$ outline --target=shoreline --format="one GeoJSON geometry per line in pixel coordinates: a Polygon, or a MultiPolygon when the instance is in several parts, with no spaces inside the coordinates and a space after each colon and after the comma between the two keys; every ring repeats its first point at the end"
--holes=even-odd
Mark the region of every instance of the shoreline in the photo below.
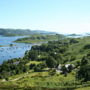
{"type": "Polygon", "coordinates": [[[0,45],[0,47],[8,47],[17,46],[14,44],[12,45],[0,45]]]}
{"type": "Polygon", "coordinates": [[[39,41],[12,41],[16,43],[21,43],[34,44],[38,44],[47,43],[48,41],[49,40],[45,41],[47,40],[43,41],[41,40],[39,41]]]}

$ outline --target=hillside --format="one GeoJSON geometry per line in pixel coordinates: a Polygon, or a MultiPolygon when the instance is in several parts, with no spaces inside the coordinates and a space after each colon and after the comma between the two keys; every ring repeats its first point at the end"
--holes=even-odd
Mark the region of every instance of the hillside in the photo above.
{"type": "Polygon", "coordinates": [[[22,29],[6,29],[0,28],[0,35],[8,36],[12,36],[23,35],[27,35],[40,34],[55,34],[55,32],[50,32],[42,30],[36,30],[22,29]]]}
{"type": "Polygon", "coordinates": [[[32,46],[31,50],[27,51],[26,52],[24,57],[22,58],[16,58],[5,62],[1,65],[0,66],[0,89],[6,89],[8,90],[12,88],[13,89],[23,89],[29,90],[27,89],[36,90],[75,90],[73,89],[79,90],[79,89],[81,90],[84,86],[86,89],[90,87],[90,37],[88,36],[89,37],[73,38],[67,38],[56,41],[50,41],[41,45],[37,46],[39,45],[32,46]]]}

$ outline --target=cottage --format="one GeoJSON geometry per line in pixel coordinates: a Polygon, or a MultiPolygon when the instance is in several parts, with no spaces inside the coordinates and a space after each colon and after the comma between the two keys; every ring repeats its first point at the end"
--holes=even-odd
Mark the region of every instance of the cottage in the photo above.
{"type": "MultiPolygon", "coordinates": [[[[76,67],[72,64],[66,64],[65,67],[66,68],[66,72],[70,72],[76,67]]],[[[57,74],[58,73],[62,73],[63,72],[62,65],[60,63],[56,69],[57,74]]]]}

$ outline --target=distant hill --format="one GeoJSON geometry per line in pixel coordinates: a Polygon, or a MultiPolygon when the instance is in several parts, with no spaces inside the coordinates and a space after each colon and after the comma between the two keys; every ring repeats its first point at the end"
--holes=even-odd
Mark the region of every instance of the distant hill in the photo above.
{"type": "Polygon", "coordinates": [[[6,29],[0,28],[0,35],[9,36],[23,35],[27,35],[40,34],[57,34],[54,32],[50,32],[42,30],[37,30],[23,29],[6,29]]]}

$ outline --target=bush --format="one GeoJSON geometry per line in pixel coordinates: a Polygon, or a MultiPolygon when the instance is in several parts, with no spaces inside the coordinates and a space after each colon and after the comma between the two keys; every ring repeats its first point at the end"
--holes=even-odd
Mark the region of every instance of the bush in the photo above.
{"type": "Polygon", "coordinates": [[[74,39],[71,39],[70,42],[70,44],[76,43],[80,42],[74,39]]]}
{"type": "Polygon", "coordinates": [[[84,49],[90,49],[90,44],[88,44],[84,46],[84,49]]]}
{"type": "Polygon", "coordinates": [[[29,68],[32,69],[37,65],[34,64],[30,64],[29,68]]]}
{"type": "Polygon", "coordinates": [[[49,76],[50,75],[52,76],[56,74],[56,70],[55,69],[51,69],[49,72],[49,76]]]}
{"type": "Polygon", "coordinates": [[[37,72],[38,72],[42,71],[41,67],[37,65],[37,66],[34,67],[34,71],[37,72]]]}
{"type": "Polygon", "coordinates": [[[4,79],[7,81],[10,79],[7,77],[4,79]]]}
{"type": "Polygon", "coordinates": [[[85,65],[81,66],[78,72],[77,73],[77,78],[80,80],[82,80],[86,82],[86,81],[90,81],[90,65],[86,64],[88,65],[85,65]]]}

